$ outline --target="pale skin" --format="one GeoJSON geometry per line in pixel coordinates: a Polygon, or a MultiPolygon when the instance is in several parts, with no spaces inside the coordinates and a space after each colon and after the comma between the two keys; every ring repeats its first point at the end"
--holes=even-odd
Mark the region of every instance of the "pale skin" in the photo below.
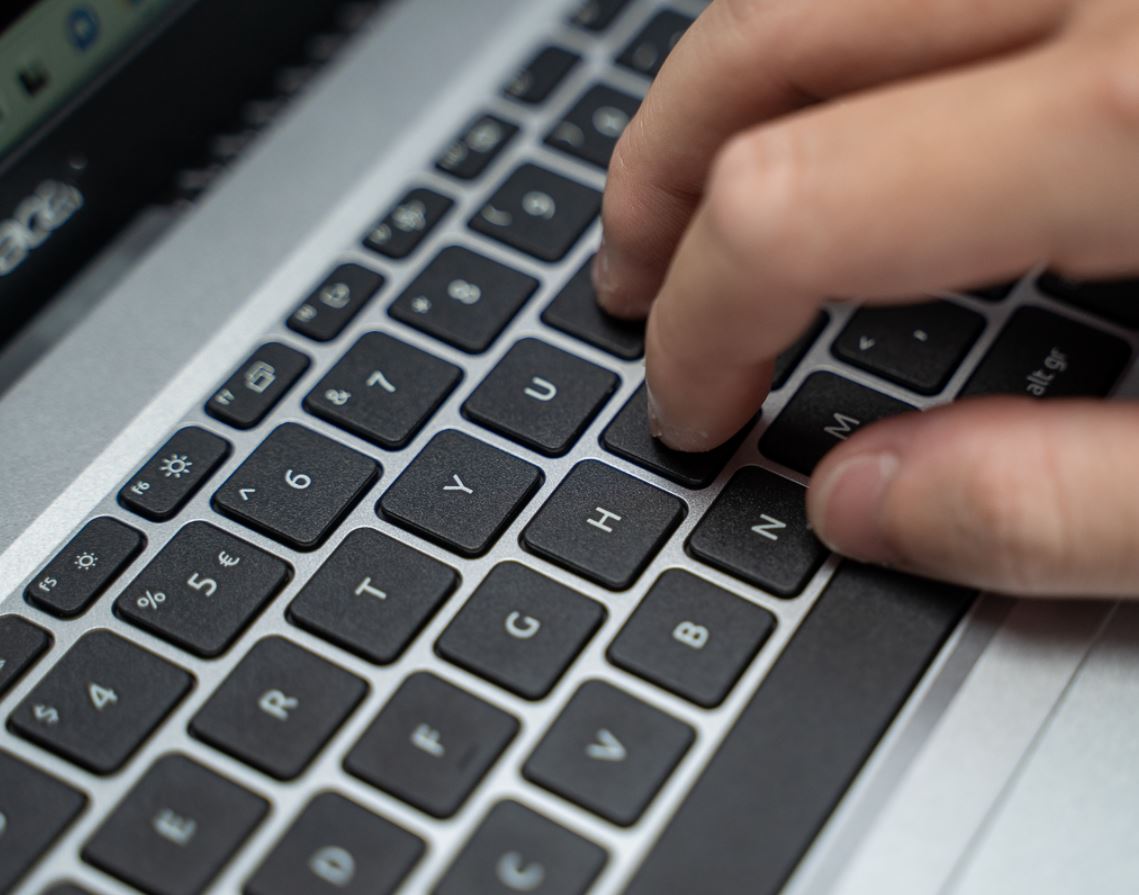
{"type": "MultiPolygon", "coordinates": [[[[708,450],[735,434],[767,397],[774,357],[807,328],[825,299],[855,299],[875,304],[910,302],[922,294],[1012,279],[1043,264],[1073,279],[1139,274],[1139,2],[1135,0],[714,0],[673,51],[615,152],[604,202],[602,247],[593,268],[600,303],[618,317],[647,317],[646,374],[657,435],[677,450],[708,450]]],[[[822,540],[842,554],[934,577],[1019,595],[1139,597],[1139,407],[1135,403],[994,398],[969,401],[868,426],[828,454],[811,478],[807,501],[811,523],[822,540]]]]}

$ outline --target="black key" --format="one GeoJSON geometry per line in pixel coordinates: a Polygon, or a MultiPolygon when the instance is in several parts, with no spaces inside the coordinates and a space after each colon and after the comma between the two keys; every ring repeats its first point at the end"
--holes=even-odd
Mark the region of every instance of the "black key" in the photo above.
{"type": "Polygon", "coordinates": [[[198,895],[204,891],[267,814],[269,803],[182,755],[172,754],[159,759],[129,792],[83,848],[82,859],[150,895],[198,895]]]}
{"type": "Polygon", "coordinates": [[[394,318],[469,353],[480,353],[488,348],[538,287],[537,280],[461,247],[443,249],[428,266],[391,306],[388,313],[394,318]]]}
{"type": "Polygon", "coordinates": [[[324,792],[312,799],[246,885],[244,891],[248,895],[392,895],[422,856],[425,846],[421,839],[336,793],[324,792]]]}
{"type": "Polygon", "coordinates": [[[259,424],[307,369],[310,362],[307,356],[296,350],[279,343],[267,343],[256,350],[213,396],[207,403],[206,410],[210,415],[239,429],[247,429],[259,424]]]}
{"type": "Polygon", "coordinates": [[[811,326],[795,343],[776,358],[773,379],[771,387],[773,391],[780,388],[785,384],[801,361],[829,323],[829,315],[821,311],[811,326]]]}
{"type": "Polygon", "coordinates": [[[492,115],[485,114],[472,121],[436,161],[436,168],[460,179],[469,180],[480,176],[519,131],[519,127],[492,115]]]}
{"type": "Polygon", "coordinates": [[[378,465],[368,457],[341,444],[294,423],[287,423],[276,428],[222,486],[214,497],[214,504],[221,511],[285,544],[301,550],[315,549],[368,490],[378,476],[378,465]]]}
{"type": "Polygon", "coordinates": [[[806,515],[805,491],[802,486],[761,468],[749,466],[741,469],[734,475],[690,536],[686,547],[694,556],[755,586],[782,597],[792,597],[800,593],[825,559],[827,551],[812,533],[806,515]]]}
{"type": "Polygon", "coordinates": [[[0,697],[13,686],[38,660],[52,643],[52,636],[43,629],[16,615],[0,615],[0,697]]]}
{"type": "Polygon", "coordinates": [[[458,585],[459,575],[454,569],[396,540],[371,529],[359,529],[349,534],[291,603],[288,612],[292,622],[374,663],[387,664],[395,661],[458,585]]]}
{"type": "Polygon", "coordinates": [[[520,892],[535,892],[541,895],[585,895],[607,861],[607,854],[603,849],[513,801],[501,801],[492,808],[434,891],[436,895],[513,895],[520,892]]]}
{"type": "Polygon", "coordinates": [[[454,201],[449,197],[425,188],[417,188],[410,191],[379,221],[370,229],[363,241],[364,247],[393,259],[403,259],[413,253],[430,233],[442,220],[454,205],[454,201]]]}
{"type": "Polygon", "coordinates": [[[629,4],[630,0],[583,0],[578,7],[569,18],[569,23],[595,33],[605,31],[629,4]]]}
{"type": "Polygon", "coordinates": [[[711,451],[703,453],[686,453],[672,450],[652,436],[648,418],[645,386],[641,385],[601,435],[601,443],[609,451],[649,470],[691,489],[704,488],[712,482],[730,459],[752,426],[750,422],[726,443],[711,451]]]}
{"type": "Polygon", "coordinates": [[[545,261],[556,261],[565,256],[600,212],[602,195],[596,190],[532,164],[525,164],[516,169],[470,221],[471,228],[516,249],[545,261]]]}
{"type": "Polygon", "coordinates": [[[43,893],[43,895],[93,895],[90,891],[71,883],[63,883],[54,885],[43,893]]]}
{"type": "Polygon", "coordinates": [[[832,345],[832,353],[841,360],[923,395],[935,395],[943,389],[984,328],[985,320],[981,315],[949,302],[938,301],[912,305],[887,307],[862,307],[855,313],[832,345]]]}
{"type": "Polygon", "coordinates": [[[1129,328],[1139,329],[1139,279],[1083,282],[1074,281],[1052,273],[1046,273],[1038,281],[1037,288],[1044,293],[1073,306],[1078,307],[1129,328]]]}
{"type": "Polygon", "coordinates": [[[673,11],[664,11],[657,14],[626,47],[617,58],[617,64],[652,78],[658,73],[666,58],[692,23],[692,18],[673,11]]]}
{"type": "Polygon", "coordinates": [[[143,549],[146,540],[140,532],[110,517],[101,517],[88,522],[33,580],[25,590],[25,598],[35,606],[59,617],[74,617],[85,611],[91,604],[143,549]]]}
{"type": "Polygon", "coordinates": [[[87,798],[79,792],[6,752],[0,752],[0,892],[12,891],[16,883],[42,855],[85,807],[87,798]]]}
{"type": "Polygon", "coordinates": [[[257,642],[190,722],[190,733],[211,745],[280,780],[292,780],[304,770],[364,697],[369,687],[362,680],[280,637],[271,637],[257,642]]]}
{"type": "Polygon", "coordinates": [[[184,526],[122,593],[115,603],[116,612],[133,623],[202,657],[213,657],[222,654],[267,603],[278,593],[292,575],[289,565],[249,543],[200,520],[184,526]]]}
{"type": "Polygon", "coordinates": [[[12,714],[8,724],[18,734],[96,774],[108,774],[120,768],[193,686],[190,674],[105,629],[85,634],[42,678],[12,714]]]}
{"type": "Polygon", "coordinates": [[[470,418],[484,426],[548,456],[559,456],[568,452],[617,387],[619,378],[609,371],[534,339],[524,339],[515,344],[463,405],[463,411],[470,418]]]}
{"type": "Polygon", "coordinates": [[[613,663],[699,705],[710,708],[721,703],[774,629],[775,620],[771,613],[678,568],[665,572],[654,584],[609,649],[608,656],[613,663]]]}
{"type": "Polygon", "coordinates": [[[121,489],[118,496],[120,503],[128,509],[146,518],[156,521],[166,521],[178,513],[230,454],[231,447],[228,441],[197,427],[186,427],[175,433],[121,489]]]}
{"type": "Polygon", "coordinates": [[[654,895],[661,892],[695,892],[722,895],[744,891],[758,895],[778,892],[958,621],[972,596],[956,588],[852,564],[841,567],[707,766],[626,891],[627,895],[654,895]]]}
{"type": "Polygon", "coordinates": [[[498,564],[479,586],[441,636],[436,647],[440,654],[451,661],[527,699],[535,700],[547,695],[574,659],[604,621],[606,613],[601,605],[542,575],[515,562],[498,564]]]}
{"type": "Polygon", "coordinates": [[[575,104],[547,136],[546,144],[603,169],[607,168],[618,139],[639,108],[640,100],[608,86],[599,84],[590,88],[575,104]]]}
{"type": "Polygon", "coordinates": [[[626,360],[635,360],[644,354],[644,323],[620,320],[605,313],[598,304],[592,282],[591,261],[583,265],[542,314],[542,320],[549,325],[613,355],[626,360]]]}
{"type": "Polygon", "coordinates": [[[478,556],[488,550],[530,498],[543,479],[541,471],[535,466],[455,430],[445,430],[434,437],[381,498],[378,509],[384,516],[465,556],[478,556]]]}
{"type": "Polygon", "coordinates": [[[420,671],[406,679],[348,755],[344,766],[350,773],[436,817],[445,818],[455,813],[519,730],[516,719],[439,678],[420,671]]]}
{"type": "Polygon", "coordinates": [[[632,584],[684,517],[686,509],[682,500],[640,480],[593,460],[585,460],[575,466],[523,531],[521,541],[527,549],[610,589],[623,590],[632,584]]]}
{"type": "Polygon", "coordinates": [[[289,328],[314,340],[323,342],[335,339],[358,314],[385,282],[382,276],[357,264],[343,264],[335,269],[305,300],[290,317],[288,321],[289,328]]]}
{"type": "Polygon", "coordinates": [[[592,680],[582,684],[522,768],[525,778],[621,826],[630,826],[638,820],[694,741],[694,732],[687,725],[601,681],[592,680]]]}
{"type": "Polygon", "coordinates": [[[535,105],[544,102],[579,62],[581,58],[578,54],[559,46],[547,46],[538,52],[506,86],[503,92],[507,97],[526,104],[535,105]]]}
{"type": "Polygon", "coordinates": [[[1010,295],[1020,282],[1015,280],[1008,282],[1000,283],[963,290],[964,294],[983,300],[993,302],[1002,301],[1010,295]]]}
{"type": "Polygon", "coordinates": [[[448,396],[463,377],[459,368],[383,333],[373,332],[362,336],[304,400],[305,409],[330,422],[383,447],[394,450],[405,446],[448,396]]]}
{"type": "Polygon", "coordinates": [[[769,458],[805,475],[810,475],[816,465],[829,450],[863,426],[878,420],[916,409],[911,406],[830,373],[815,373],[808,377],[760,440],[759,448],[769,458]]]}
{"type": "Polygon", "coordinates": [[[1101,397],[1107,395],[1124,370],[1130,357],[1130,348],[1121,339],[1067,318],[1034,307],[1025,307],[1016,311],[997,338],[961,392],[961,396],[988,394],[1017,394],[1040,398],[1075,397],[1082,396],[1101,397]]]}

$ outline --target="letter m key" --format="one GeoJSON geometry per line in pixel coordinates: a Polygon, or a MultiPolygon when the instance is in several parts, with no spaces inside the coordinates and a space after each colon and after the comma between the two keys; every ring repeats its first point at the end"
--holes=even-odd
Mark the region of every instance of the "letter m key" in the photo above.
{"type": "Polygon", "coordinates": [[[838,412],[833,413],[834,424],[824,427],[824,432],[829,435],[838,440],[845,440],[861,425],[861,421],[848,415],[838,412]]]}

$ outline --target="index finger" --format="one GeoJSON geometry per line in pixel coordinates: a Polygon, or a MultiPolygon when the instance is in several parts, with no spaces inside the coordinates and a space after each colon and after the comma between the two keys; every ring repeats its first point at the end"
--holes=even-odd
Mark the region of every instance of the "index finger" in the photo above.
{"type": "Polygon", "coordinates": [[[918,4],[902,0],[715,0],[691,27],[672,52],[613,154],[603,208],[603,245],[594,269],[599,301],[612,314],[628,317],[644,316],[659,289],[672,256],[700,200],[712,160],[729,137],[747,127],[825,99],[910,75],[983,58],[1037,41],[1059,25],[1072,0],[933,0],[918,4]]]}

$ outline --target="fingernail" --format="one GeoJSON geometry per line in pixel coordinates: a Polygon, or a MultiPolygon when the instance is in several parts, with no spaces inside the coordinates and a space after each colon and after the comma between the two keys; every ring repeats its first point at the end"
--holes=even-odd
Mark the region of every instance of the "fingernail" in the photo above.
{"type": "Polygon", "coordinates": [[[820,481],[812,482],[809,495],[809,508],[816,535],[832,550],[860,561],[891,565],[896,558],[881,525],[882,507],[885,496],[900,467],[900,460],[895,453],[886,452],[857,455],[841,462],[820,481]]]}
{"type": "Polygon", "coordinates": [[[592,263],[592,281],[599,303],[605,306],[610,296],[611,288],[610,275],[611,271],[609,250],[603,233],[600,243],[592,263]]]}
{"type": "Polygon", "coordinates": [[[651,389],[646,381],[646,397],[647,411],[650,433],[654,439],[662,441],[666,447],[683,452],[700,453],[707,451],[712,446],[707,432],[697,429],[672,425],[654,397],[651,389]]]}

